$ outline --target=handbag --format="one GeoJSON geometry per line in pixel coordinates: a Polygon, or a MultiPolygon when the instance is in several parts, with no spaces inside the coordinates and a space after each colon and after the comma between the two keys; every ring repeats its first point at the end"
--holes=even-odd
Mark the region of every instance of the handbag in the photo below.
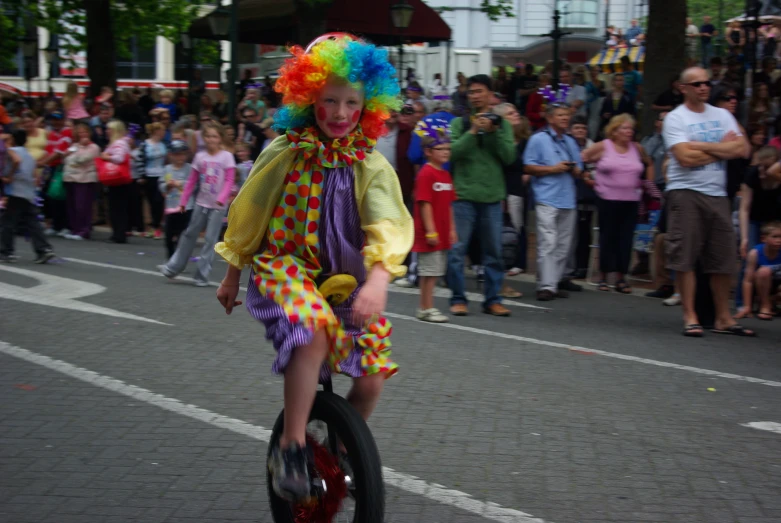
{"type": "Polygon", "coordinates": [[[124,185],[132,183],[132,177],[130,171],[130,155],[128,155],[122,164],[118,164],[96,157],[95,162],[97,173],[99,183],[106,186],[115,186],[124,185]]]}
{"type": "Polygon", "coordinates": [[[46,192],[46,196],[51,199],[54,200],[62,201],[66,199],[66,191],[63,179],[63,171],[62,166],[58,166],[53,169],[51,179],[46,192]]]}

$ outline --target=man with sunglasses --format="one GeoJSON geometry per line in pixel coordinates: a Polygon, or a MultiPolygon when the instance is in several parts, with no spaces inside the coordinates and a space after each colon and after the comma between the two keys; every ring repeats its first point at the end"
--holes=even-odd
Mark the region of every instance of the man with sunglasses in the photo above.
{"type": "Polygon", "coordinates": [[[663,139],[670,152],[666,199],[668,213],[666,243],[667,268],[675,271],[679,282],[684,319],[684,336],[701,337],[705,334],[695,309],[696,278],[694,269],[699,262],[704,273],[710,276],[715,314],[713,333],[754,337],[754,332],[737,324],[730,314],[728,302],[731,276],[735,269],[736,259],[735,247],[736,242],[727,190],[726,160],[745,157],[750,153],[750,147],[736,120],[728,111],[707,104],[712,86],[707,73],[703,68],[696,67],[684,70],[681,80],[685,103],[668,114],[663,123],[663,139]]]}
{"type": "Polygon", "coordinates": [[[250,158],[254,162],[260,154],[262,150],[264,142],[266,138],[264,130],[258,123],[260,120],[260,115],[255,109],[249,106],[245,106],[241,112],[241,122],[238,127],[238,138],[246,143],[250,144],[251,148],[250,158]]]}

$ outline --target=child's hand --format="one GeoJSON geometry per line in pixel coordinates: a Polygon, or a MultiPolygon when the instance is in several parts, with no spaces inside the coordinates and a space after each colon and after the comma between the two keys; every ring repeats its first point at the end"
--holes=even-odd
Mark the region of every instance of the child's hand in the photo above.
{"type": "Polygon", "coordinates": [[[216,293],[217,298],[220,303],[225,309],[227,316],[231,314],[234,307],[241,305],[243,301],[238,301],[236,300],[239,290],[239,283],[226,285],[223,281],[221,284],[216,293]]]}
{"type": "Polygon", "coordinates": [[[179,210],[180,213],[183,214],[186,212],[186,206],[182,205],[180,205],[179,210]]]}
{"type": "Polygon", "coordinates": [[[455,246],[458,242],[458,236],[456,230],[453,228],[451,228],[450,233],[450,242],[452,246],[455,246]]]}
{"type": "Polygon", "coordinates": [[[429,246],[437,246],[439,243],[439,239],[438,235],[431,235],[427,234],[426,237],[426,241],[429,246]]]}
{"type": "Polygon", "coordinates": [[[377,316],[384,311],[387,301],[387,288],[390,278],[390,274],[380,265],[376,265],[370,273],[366,282],[359,292],[353,305],[353,320],[356,325],[362,325],[374,316],[377,316]]]}
{"type": "Polygon", "coordinates": [[[745,260],[747,258],[748,252],[748,241],[747,239],[743,239],[741,240],[740,249],[740,254],[741,258],[745,260]]]}

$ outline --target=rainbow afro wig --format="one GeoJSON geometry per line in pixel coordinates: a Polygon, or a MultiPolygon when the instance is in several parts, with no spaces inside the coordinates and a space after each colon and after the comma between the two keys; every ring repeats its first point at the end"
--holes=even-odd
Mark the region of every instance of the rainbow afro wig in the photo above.
{"type": "Polygon", "coordinates": [[[384,122],[389,118],[391,110],[397,110],[401,108],[400,90],[396,77],[396,71],[389,61],[387,52],[346,33],[332,33],[320,37],[312,42],[306,50],[299,46],[294,46],[289,50],[292,55],[280,69],[280,76],[275,83],[275,91],[282,95],[282,106],[275,115],[274,127],[283,132],[289,129],[316,125],[313,106],[319,93],[331,76],[350,83],[354,88],[362,89],[364,94],[364,108],[359,122],[366,137],[376,139],[385,132],[384,122]]]}

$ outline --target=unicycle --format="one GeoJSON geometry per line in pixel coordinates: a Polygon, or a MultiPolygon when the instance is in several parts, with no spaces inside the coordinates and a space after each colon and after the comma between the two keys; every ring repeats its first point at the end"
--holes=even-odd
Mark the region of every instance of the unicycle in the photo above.
{"type": "MultiPolygon", "coordinates": [[[[382,523],[384,516],[384,489],[380,456],[375,442],[367,424],[345,399],[333,392],[331,380],[323,383],[323,390],[317,393],[310,415],[307,427],[307,442],[312,448],[314,458],[309,470],[315,502],[307,505],[293,504],[277,496],[273,490],[271,474],[267,472],[267,485],[273,522],[281,523],[382,523]],[[346,449],[346,457],[339,452],[339,441],[346,449]]],[[[269,444],[269,454],[278,443],[283,430],[284,411],[279,415],[273,428],[269,444]]]]}

